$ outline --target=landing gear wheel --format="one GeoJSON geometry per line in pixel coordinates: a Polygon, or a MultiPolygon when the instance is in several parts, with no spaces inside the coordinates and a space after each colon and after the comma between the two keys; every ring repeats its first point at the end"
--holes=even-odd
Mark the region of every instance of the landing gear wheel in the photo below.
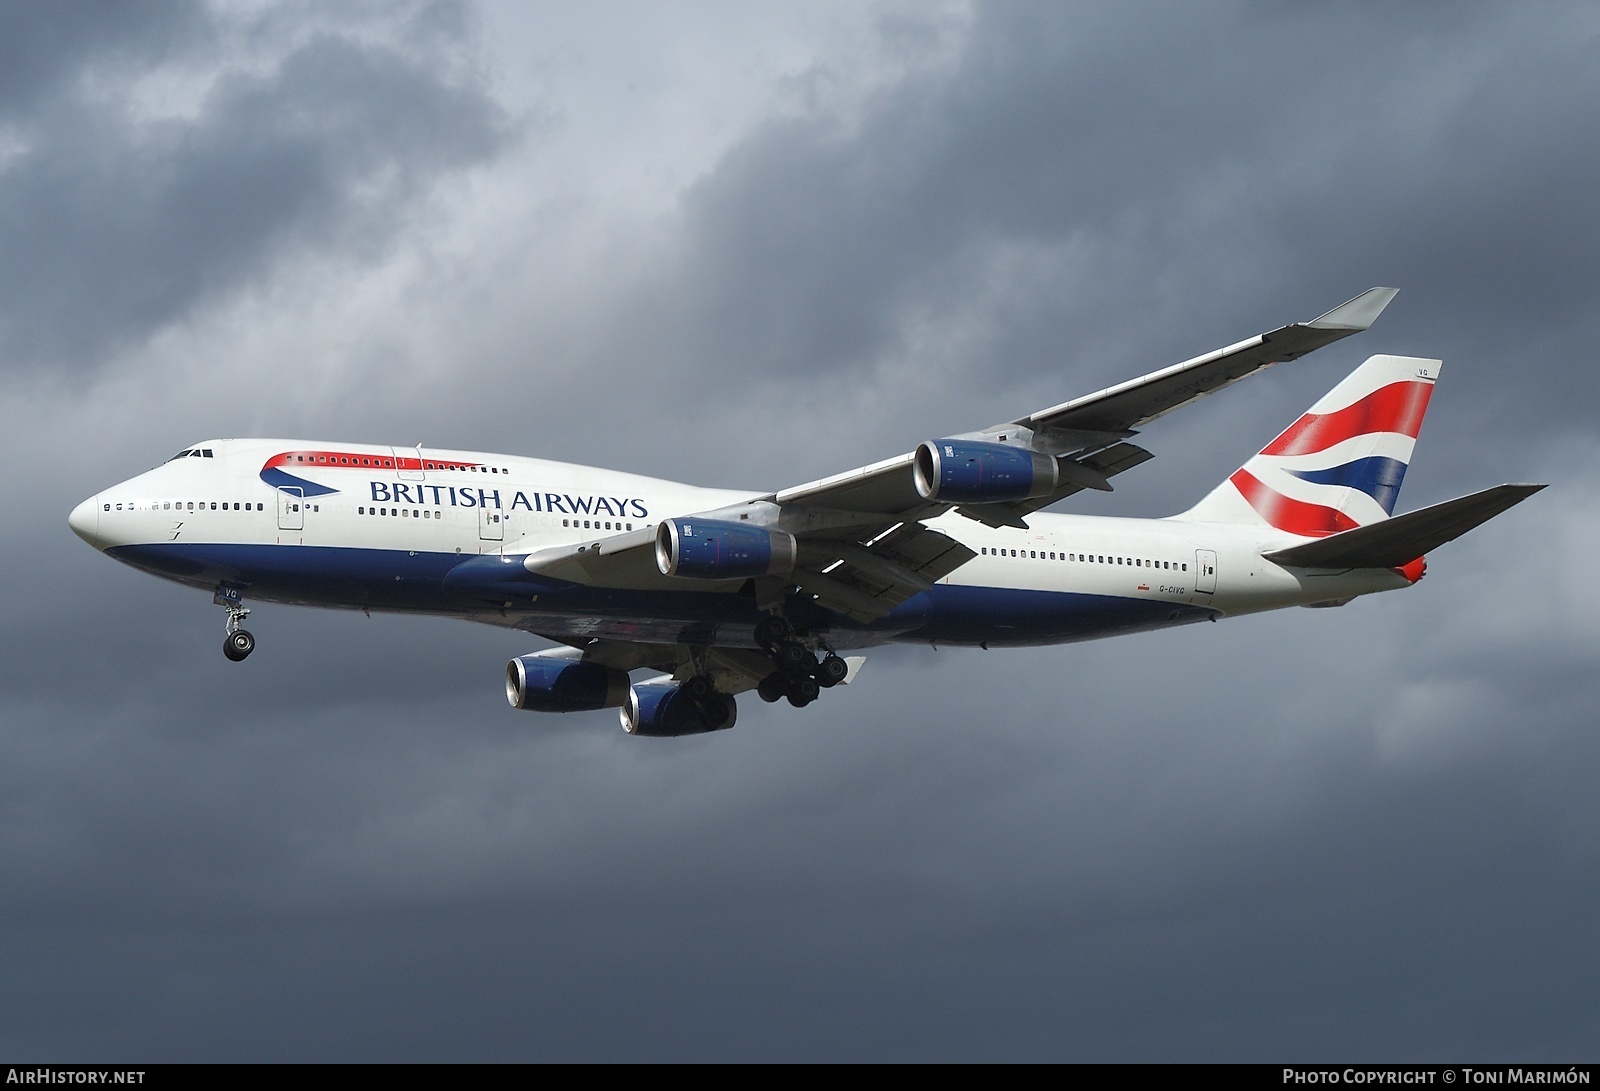
{"type": "Polygon", "coordinates": [[[816,665],[815,659],[809,649],[797,641],[789,640],[778,645],[773,656],[779,671],[792,676],[809,675],[816,665]]]}
{"type": "Polygon", "coordinates": [[[848,664],[840,657],[834,654],[829,654],[821,662],[816,673],[817,683],[824,688],[831,688],[845,681],[849,671],[848,664]]]}
{"type": "Polygon", "coordinates": [[[702,704],[715,693],[714,684],[709,676],[702,674],[698,674],[689,678],[683,685],[684,691],[690,699],[698,705],[702,704]]]}
{"type": "Polygon", "coordinates": [[[254,637],[248,631],[241,629],[236,629],[225,636],[223,648],[225,657],[231,661],[237,662],[242,661],[252,653],[255,645],[254,637]]]}
{"type": "Polygon", "coordinates": [[[754,637],[756,644],[764,650],[773,651],[792,634],[791,628],[784,618],[776,615],[766,615],[755,626],[754,637]]]}
{"type": "Polygon", "coordinates": [[[781,673],[774,672],[761,680],[757,687],[758,696],[765,702],[774,703],[783,697],[787,693],[788,682],[781,673]]]}
{"type": "Polygon", "coordinates": [[[712,694],[708,700],[697,706],[705,723],[710,730],[721,730],[732,726],[736,717],[736,704],[731,696],[723,694],[712,694]]]}
{"type": "Polygon", "coordinates": [[[814,701],[818,696],[820,691],[817,681],[809,677],[803,677],[789,681],[787,692],[788,699],[793,707],[803,707],[814,701]]]}

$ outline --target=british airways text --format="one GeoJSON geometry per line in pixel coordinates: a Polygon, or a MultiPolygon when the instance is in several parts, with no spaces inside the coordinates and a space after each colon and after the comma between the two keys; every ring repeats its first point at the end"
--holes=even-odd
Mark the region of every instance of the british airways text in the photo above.
{"type": "Polygon", "coordinates": [[[369,481],[372,502],[461,507],[523,508],[531,511],[570,514],[605,515],[615,517],[649,518],[648,508],[640,499],[584,495],[516,491],[510,498],[508,506],[502,504],[501,490],[415,483],[369,481]]]}

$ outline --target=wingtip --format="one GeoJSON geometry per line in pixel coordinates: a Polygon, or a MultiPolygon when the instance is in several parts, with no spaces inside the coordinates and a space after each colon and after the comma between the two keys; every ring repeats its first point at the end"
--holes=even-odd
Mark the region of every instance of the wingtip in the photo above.
{"type": "Polygon", "coordinates": [[[1312,328],[1360,331],[1369,328],[1398,293],[1398,288],[1374,287],[1306,324],[1312,328]]]}

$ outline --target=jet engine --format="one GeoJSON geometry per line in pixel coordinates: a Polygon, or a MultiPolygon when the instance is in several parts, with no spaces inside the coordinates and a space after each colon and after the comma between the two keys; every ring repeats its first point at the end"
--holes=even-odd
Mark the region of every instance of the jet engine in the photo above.
{"type": "Polygon", "coordinates": [[[656,559],[660,571],[665,575],[702,579],[736,579],[790,572],[794,567],[797,549],[795,537],[785,532],[745,524],[685,517],[664,520],[658,527],[656,539],[656,559]]]}
{"type": "Polygon", "coordinates": [[[629,735],[651,737],[673,737],[711,732],[731,728],[736,721],[736,702],[731,695],[716,692],[701,676],[680,685],[666,682],[641,684],[632,688],[621,710],[621,723],[629,735]]]}
{"type": "Polygon", "coordinates": [[[1048,495],[1059,485],[1057,461],[1049,455],[1005,445],[963,440],[944,439],[920,444],[914,455],[914,481],[918,492],[924,499],[955,503],[995,503],[1048,495]]]}
{"type": "Polygon", "coordinates": [[[585,711],[624,706],[629,699],[630,681],[627,673],[595,663],[552,656],[530,655],[512,659],[506,667],[506,697],[511,706],[518,709],[545,712],[585,711]]]}

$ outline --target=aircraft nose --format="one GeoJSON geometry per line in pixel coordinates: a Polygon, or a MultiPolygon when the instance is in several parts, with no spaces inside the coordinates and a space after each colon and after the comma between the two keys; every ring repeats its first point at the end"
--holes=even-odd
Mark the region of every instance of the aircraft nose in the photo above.
{"type": "Polygon", "coordinates": [[[98,537],[98,526],[100,507],[97,496],[92,496],[75,507],[69,515],[68,523],[72,530],[81,538],[98,549],[100,545],[98,537]]]}

